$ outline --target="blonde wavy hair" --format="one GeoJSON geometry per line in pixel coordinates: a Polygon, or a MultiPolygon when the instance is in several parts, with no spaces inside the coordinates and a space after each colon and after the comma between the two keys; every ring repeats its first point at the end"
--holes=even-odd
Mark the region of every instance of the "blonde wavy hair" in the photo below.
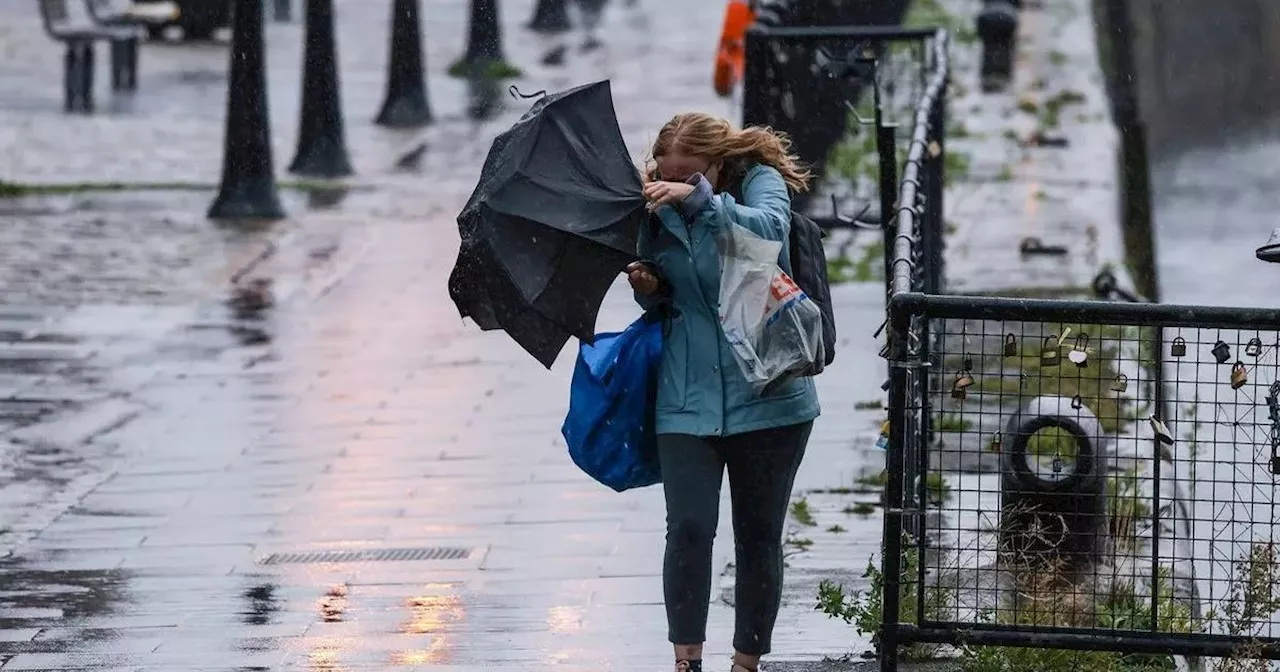
{"type": "Polygon", "coordinates": [[[793,193],[808,190],[812,173],[791,152],[791,143],[787,135],[767,127],[752,126],[736,130],[728,120],[700,112],[690,112],[677,115],[664,125],[658,134],[651,151],[651,157],[646,163],[646,172],[649,179],[658,179],[655,160],[677,148],[683,154],[700,158],[712,163],[722,162],[720,183],[723,185],[742,178],[751,163],[767,165],[777,169],[793,193]]]}

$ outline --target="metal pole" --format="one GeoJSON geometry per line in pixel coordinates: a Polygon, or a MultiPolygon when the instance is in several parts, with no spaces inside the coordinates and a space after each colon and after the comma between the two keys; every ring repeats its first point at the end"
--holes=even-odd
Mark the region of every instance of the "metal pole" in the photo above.
{"type": "Polygon", "coordinates": [[[892,286],[892,270],[894,254],[894,247],[893,243],[896,233],[892,214],[895,210],[898,194],[896,124],[885,124],[878,78],[879,63],[876,62],[876,74],[872,79],[876,141],[879,166],[879,195],[884,254],[884,274],[887,302],[892,286]]]}
{"type": "MultiPolygon", "coordinates": [[[[1105,0],[1104,17],[1114,79],[1110,84],[1114,120],[1120,131],[1121,147],[1120,162],[1122,225],[1124,246],[1132,263],[1134,281],[1139,293],[1159,303],[1159,287],[1151,206],[1151,183],[1145,127],[1141,117],[1138,94],[1137,71],[1132,50],[1134,30],[1125,0],[1105,0]]],[[[1154,359],[1153,402],[1159,419],[1169,418],[1164,387],[1165,379],[1163,360],[1163,325],[1154,329],[1151,346],[1154,359]]],[[[1159,459],[1161,447],[1157,439],[1152,438],[1152,451],[1155,467],[1154,510],[1158,519],[1159,503],[1159,459]]],[[[1153,555],[1150,567],[1150,579],[1153,586],[1157,585],[1160,570],[1159,559],[1153,555]]],[[[1159,595],[1151,596],[1152,621],[1156,619],[1159,595]]],[[[1154,543],[1159,541],[1159,520],[1153,520],[1154,543]]]]}
{"type": "Polygon", "coordinates": [[[765,106],[769,64],[768,38],[762,30],[754,26],[746,32],[744,47],[744,66],[742,100],[742,126],[767,125],[769,121],[765,106]]]}
{"type": "Polygon", "coordinates": [[[235,0],[230,58],[223,170],[219,193],[208,211],[208,217],[215,219],[276,219],[285,217],[279,201],[273,166],[266,82],[263,31],[263,8],[261,0],[235,0]]]}
{"type": "Polygon", "coordinates": [[[333,0],[306,0],[306,32],[301,110],[297,153],[288,171],[304,176],[329,178],[346,176],[353,172],[345,145],[345,138],[336,55],[336,41],[333,16],[333,0]]]}
{"type": "Polygon", "coordinates": [[[424,71],[424,56],[421,25],[419,14],[419,0],[393,0],[391,38],[386,96],[374,123],[397,128],[422,126],[433,122],[424,71]]]}
{"type": "Polygon", "coordinates": [[[897,672],[897,629],[900,619],[900,593],[902,566],[903,507],[905,468],[906,428],[910,411],[907,407],[907,344],[910,316],[904,312],[890,306],[890,384],[888,401],[890,425],[886,465],[885,512],[882,545],[882,569],[883,583],[881,625],[879,641],[880,672],[897,672]]]}

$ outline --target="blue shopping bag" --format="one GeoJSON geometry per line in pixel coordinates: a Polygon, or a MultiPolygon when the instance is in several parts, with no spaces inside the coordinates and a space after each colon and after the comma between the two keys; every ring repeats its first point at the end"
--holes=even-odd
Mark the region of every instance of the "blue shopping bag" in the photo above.
{"type": "Polygon", "coordinates": [[[654,407],[663,342],[662,322],[646,314],[621,332],[598,334],[593,345],[581,344],[571,385],[569,411],[561,429],[571,458],[589,476],[618,492],[660,483],[654,426],[654,407]]]}

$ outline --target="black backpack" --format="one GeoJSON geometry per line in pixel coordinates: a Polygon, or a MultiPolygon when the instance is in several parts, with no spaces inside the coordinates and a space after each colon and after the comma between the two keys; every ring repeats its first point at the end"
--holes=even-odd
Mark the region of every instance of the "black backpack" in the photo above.
{"type": "MultiPolygon", "coordinates": [[[[826,234],[814,221],[803,214],[792,210],[789,237],[789,256],[792,278],[800,288],[821,310],[823,346],[825,351],[823,359],[815,362],[803,375],[812,376],[820,374],[826,366],[831,364],[835,357],[836,331],[823,240],[826,234]]],[[[738,182],[726,190],[737,202],[742,203],[742,183],[738,182]]]]}
{"type": "Polygon", "coordinates": [[[824,355],[822,359],[815,362],[804,375],[816,375],[822,372],[826,366],[831,364],[835,356],[836,332],[823,239],[826,233],[813,220],[798,212],[792,210],[789,239],[789,254],[793,278],[797,284],[819,308],[821,312],[824,355]]]}

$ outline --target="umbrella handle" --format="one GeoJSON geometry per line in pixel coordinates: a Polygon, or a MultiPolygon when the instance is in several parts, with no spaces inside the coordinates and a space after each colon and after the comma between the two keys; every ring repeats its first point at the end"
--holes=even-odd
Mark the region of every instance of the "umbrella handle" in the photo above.
{"type": "Polygon", "coordinates": [[[528,95],[521,93],[515,85],[511,85],[509,88],[510,95],[523,99],[528,99],[546,96],[546,90],[541,90],[528,95]]]}

